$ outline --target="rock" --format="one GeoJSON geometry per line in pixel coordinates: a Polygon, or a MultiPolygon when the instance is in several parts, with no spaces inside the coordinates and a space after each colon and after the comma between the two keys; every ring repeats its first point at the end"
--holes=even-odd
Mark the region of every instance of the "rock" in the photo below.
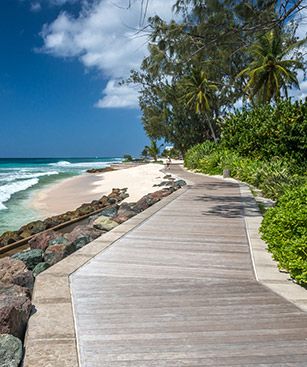
{"type": "Polygon", "coordinates": [[[46,229],[49,229],[54,227],[60,224],[61,224],[61,222],[58,216],[55,216],[48,218],[44,220],[44,223],[46,227],[46,229]]]}
{"type": "Polygon", "coordinates": [[[118,202],[121,201],[129,197],[129,194],[127,192],[127,188],[122,189],[114,188],[113,188],[111,193],[108,196],[108,198],[115,199],[117,203],[118,202]]]}
{"type": "Polygon", "coordinates": [[[174,186],[181,187],[186,185],[186,181],[185,181],[181,179],[178,179],[180,180],[176,180],[174,183],[174,186]]]}
{"type": "Polygon", "coordinates": [[[106,216],[102,215],[100,215],[93,223],[94,228],[101,230],[108,231],[109,231],[113,229],[118,226],[118,223],[115,221],[106,216]]]}
{"type": "Polygon", "coordinates": [[[25,238],[43,231],[46,229],[46,225],[43,221],[39,220],[27,224],[27,225],[21,227],[18,233],[22,238],[25,238]]]}
{"type": "Polygon", "coordinates": [[[48,263],[49,265],[53,265],[58,262],[62,260],[62,259],[76,251],[74,244],[70,243],[66,238],[62,237],[60,237],[55,240],[51,241],[52,244],[48,246],[48,247],[45,252],[43,258],[44,258],[44,262],[48,263]]]}
{"type": "Polygon", "coordinates": [[[20,260],[9,258],[11,257],[5,257],[0,260],[0,281],[7,284],[15,284],[27,288],[32,291],[34,283],[34,278],[32,272],[28,270],[24,262],[20,260]]]}
{"type": "Polygon", "coordinates": [[[33,250],[22,251],[24,252],[17,253],[13,255],[12,256],[13,259],[17,259],[23,261],[29,270],[32,270],[38,263],[42,262],[43,256],[43,251],[39,249],[31,249],[33,250]]]}
{"type": "Polygon", "coordinates": [[[163,179],[168,179],[172,178],[172,175],[170,174],[168,174],[164,176],[163,179]]]}
{"type": "Polygon", "coordinates": [[[133,210],[139,213],[145,210],[160,200],[162,199],[156,195],[148,194],[143,197],[133,206],[133,210]]]}
{"type": "Polygon", "coordinates": [[[33,270],[33,276],[36,277],[37,277],[37,275],[46,270],[51,266],[49,264],[45,262],[40,262],[42,263],[37,264],[33,270]]]}
{"type": "Polygon", "coordinates": [[[133,203],[122,203],[119,208],[118,211],[117,215],[113,220],[120,224],[124,222],[137,214],[137,212],[133,209],[135,204],[133,203]]]}
{"type": "Polygon", "coordinates": [[[111,167],[106,167],[102,168],[90,169],[85,172],[89,173],[101,173],[108,172],[116,170],[115,169],[111,167]]]}
{"type": "Polygon", "coordinates": [[[90,227],[92,226],[79,225],[74,228],[70,233],[65,234],[65,237],[72,246],[74,246],[75,250],[77,250],[81,248],[85,245],[97,238],[103,233],[102,231],[95,228],[90,227]]]}
{"type": "Polygon", "coordinates": [[[12,335],[6,334],[1,334],[0,337],[0,363],[1,367],[18,367],[21,361],[23,354],[23,348],[21,340],[17,338],[12,335]]]}
{"type": "Polygon", "coordinates": [[[114,205],[110,206],[102,210],[99,215],[102,215],[107,217],[111,217],[111,218],[116,216],[117,215],[118,207],[117,205],[114,205]]]}
{"type": "Polygon", "coordinates": [[[50,242],[60,236],[59,235],[59,234],[54,231],[50,230],[50,231],[35,235],[29,242],[31,249],[40,249],[44,251],[50,244],[50,242]]]}
{"type": "Polygon", "coordinates": [[[22,239],[18,234],[17,232],[8,231],[4,233],[0,236],[0,247],[6,246],[15,242],[22,239]]]}
{"type": "Polygon", "coordinates": [[[23,339],[24,334],[27,323],[32,307],[30,299],[30,292],[25,288],[12,284],[6,284],[0,282],[0,334],[11,334],[18,338],[23,339]]]}

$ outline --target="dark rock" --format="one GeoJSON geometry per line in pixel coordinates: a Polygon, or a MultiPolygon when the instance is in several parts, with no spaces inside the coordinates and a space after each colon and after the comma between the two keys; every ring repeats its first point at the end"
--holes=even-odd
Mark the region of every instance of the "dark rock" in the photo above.
{"type": "Polygon", "coordinates": [[[178,187],[182,187],[186,185],[186,181],[185,181],[181,179],[180,180],[176,180],[174,183],[174,185],[178,187]]]}
{"type": "Polygon", "coordinates": [[[90,169],[85,172],[89,173],[103,173],[108,172],[116,170],[115,169],[111,167],[106,167],[102,168],[90,169]]]}
{"type": "Polygon", "coordinates": [[[1,334],[0,337],[0,363],[1,367],[18,367],[21,361],[23,353],[23,348],[21,340],[17,338],[12,335],[6,334],[1,334]]]}
{"type": "Polygon", "coordinates": [[[54,231],[50,230],[50,231],[35,235],[29,242],[31,249],[40,249],[44,251],[50,244],[50,242],[59,236],[59,234],[54,231]]]}
{"type": "Polygon", "coordinates": [[[116,202],[119,202],[129,197],[129,194],[127,192],[127,188],[122,189],[114,188],[113,188],[111,193],[108,196],[109,199],[112,198],[116,200],[116,202]]]}
{"type": "Polygon", "coordinates": [[[117,205],[112,205],[114,206],[110,206],[102,210],[99,214],[100,215],[106,216],[107,217],[111,217],[111,218],[116,216],[117,215],[118,207],[117,205]]]}
{"type": "Polygon", "coordinates": [[[23,338],[28,319],[30,315],[31,309],[30,292],[25,288],[12,284],[6,284],[0,282],[0,334],[11,334],[21,339],[23,338]]]}
{"type": "Polygon", "coordinates": [[[39,220],[26,224],[28,225],[23,226],[19,229],[18,233],[22,238],[26,238],[34,234],[36,234],[45,230],[46,229],[46,225],[43,221],[39,220]]]}
{"type": "Polygon", "coordinates": [[[122,203],[119,208],[118,211],[117,216],[112,219],[118,223],[122,223],[129,219],[137,214],[137,213],[138,212],[133,209],[135,204],[133,203],[122,203]]]}
{"type": "Polygon", "coordinates": [[[110,218],[103,215],[100,215],[93,223],[94,228],[105,231],[109,231],[113,229],[118,226],[118,223],[110,218]]]}
{"type": "Polygon", "coordinates": [[[44,223],[46,227],[46,229],[49,229],[54,227],[60,224],[61,224],[61,222],[58,216],[55,216],[48,218],[44,220],[44,223]]]}
{"type": "Polygon", "coordinates": [[[73,253],[76,249],[74,244],[69,242],[65,237],[58,237],[58,238],[52,241],[51,240],[51,245],[47,248],[44,254],[44,262],[48,263],[49,265],[53,265],[56,263],[60,261],[67,256],[73,253]]]}
{"type": "Polygon", "coordinates": [[[13,259],[17,259],[23,261],[29,270],[32,270],[38,263],[42,262],[43,256],[43,251],[39,249],[31,249],[33,250],[22,251],[24,252],[17,253],[13,255],[12,256],[13,259]]]}
{"type": "Polygon", "coordinates": [[[4,233],[0,236],[0,247],[6,246],[15,242],[22,239],[18,234],[17,232],[8,231],[4,233]]]}
{"type": "Polygon", "coordinates": [[[169,179],[173,176],[170,174],[168,174],[164,176],[163,179],[169,179]]]}
{"type": "Polygon", "coordinates": [[[65,237],[70,244],[77,250],[81,248],[85,245],[99,237],[103,232],[103,231],[90,227],[92,226],[79,225],[74,228],[70,233],[65,234],[65,237]]]}
{"type": "Polygon", "coordinates": [[[5,257],[0,260],[0,281],[7,284],[15,284],[27,288],[32,291],[34,282],[34,280],[32,272],[28,270],[24,262],[20,260],[9,258],[11,257],[5,257]]]}
{"type": "Polygon", "coordinates": [[[40,262],[42,263],[37,264],[33,270],[33,276],[35,277],[42,272],[48,269],[50,266],[49,264],[45,262],[40,262]]]}
{"type": "Polygon", "coordinates": [[[145,210],[160,200],[161,198],[156,195],[148,194],[143,197],[133,206],[133,210],[139,213],[145,210]]]}

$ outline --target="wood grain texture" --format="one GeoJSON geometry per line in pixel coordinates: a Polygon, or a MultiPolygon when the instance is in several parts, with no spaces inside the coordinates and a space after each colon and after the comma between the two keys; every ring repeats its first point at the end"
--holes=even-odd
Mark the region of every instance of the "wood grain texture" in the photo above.
{"type": "Polygon", "coordinates": [[[237,184],[187,173],[176,168],[177,174],[194,182],[187,191],[152,216],[78,270],[70,278],[81,367],[139,367],[254,366],[307,366],[307,314],[295,306],[256,281],[254,276],[242,212],[240,192],[237,184]]]}

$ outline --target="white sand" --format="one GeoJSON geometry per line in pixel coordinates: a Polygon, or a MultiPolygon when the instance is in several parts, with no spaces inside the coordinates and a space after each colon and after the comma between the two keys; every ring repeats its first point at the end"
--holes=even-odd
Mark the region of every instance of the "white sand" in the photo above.
{"type": "Polygon", "coordinates": [[[55,184],[49,186],[39,191],[33,195],[28,205],[37,210],[41,211],[43,215],[48,216],[62,213],[69,210],[73,210],[83,203],[98,199],[103,195],[108,194],[112,191],[112,188],[128,188],[129,197],[126,201],[131,202],[135,202],[148,193],[156,191],[161,188],[152,186],[161,182],[165,174],[161,171],[164,167],[163,165],[151,163],[126,169],[108,172],[100,174],[86,174],[76,177],[67,179],[55,184]]]}

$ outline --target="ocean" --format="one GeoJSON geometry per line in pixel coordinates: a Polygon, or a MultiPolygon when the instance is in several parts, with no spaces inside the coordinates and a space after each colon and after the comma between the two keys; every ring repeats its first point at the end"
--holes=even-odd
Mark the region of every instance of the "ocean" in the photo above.
{"type": "Polygon", "coordinates": [[[116,158],[105,157],[101,158],[16,158],[18,159],[11,158],[5,159],[0,157],[0,234],[8,230],[16,230],[21,226],[33,220],[41,219],[40,213],[29,208],[28,201],[32,193],[37,190],[56,181],[82,174],[88,169],[95,168],[102,168],[114,163],[123,161],[121,158],[116,158]]]}

